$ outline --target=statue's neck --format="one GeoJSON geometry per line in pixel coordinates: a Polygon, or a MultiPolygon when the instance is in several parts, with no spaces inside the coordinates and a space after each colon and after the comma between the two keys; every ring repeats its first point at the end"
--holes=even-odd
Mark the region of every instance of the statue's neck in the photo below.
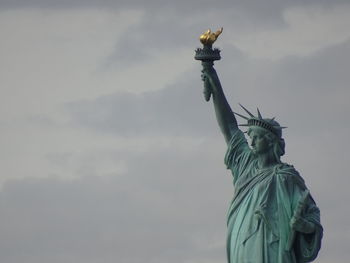
{"type": "Polygon", "coordinates": [[[258,167],[261,168],[266,168],[271,167],[279,163],[280,161],[278,160],[272,155],[268,153],[264,154],[262,154],[258,155],[258,167]]]}

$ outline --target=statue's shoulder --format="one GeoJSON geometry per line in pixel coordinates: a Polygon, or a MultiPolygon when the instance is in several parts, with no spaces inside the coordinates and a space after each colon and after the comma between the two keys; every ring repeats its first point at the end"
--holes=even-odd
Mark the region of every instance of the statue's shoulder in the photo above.
{"type": "Polygon", "coordinates": [[[304,180],[303,179],[300,175],[298,171],[296,170],[294,166],[286,163],[281,163],[276,166],[276,175],[281,179],[284,181],[288,181],[296,183],[300,185],[300,186],[304,186],[305,184],[304,180]]]}

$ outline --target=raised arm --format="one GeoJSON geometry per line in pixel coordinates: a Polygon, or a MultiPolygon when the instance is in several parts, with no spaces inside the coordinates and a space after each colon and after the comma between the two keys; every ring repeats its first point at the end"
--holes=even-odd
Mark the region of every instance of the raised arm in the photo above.
{"type": "Polygon", "coordinates": [[[212,96],[217,120],[220,128],[225,138],[226,143],[229,142],[233,134],[238,128],[236,119],[232,111],[230,106],[227,101],[222,88],[220,81],[216,72],[211,63],[206,64],[205,62],[202,62],[203,67],[202,74],[202,79],[206,88],[204,89],[208,92],[211,92],[212,96]]]}

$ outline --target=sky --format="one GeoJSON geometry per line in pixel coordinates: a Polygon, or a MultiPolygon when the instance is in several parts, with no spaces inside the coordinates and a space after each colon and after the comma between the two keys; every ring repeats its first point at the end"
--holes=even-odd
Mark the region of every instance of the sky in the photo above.
{"type": "Polygon", "coordinates": [[[240,112],[239,103],[254,111],[258,106],[264,117],[274,117],[283,126],[289,127],[283,133],[286,143],[286,153],[281,160],[295,166],[305,180],[320,209],[324,233],[322,248],[316,263],[345,263],[350,255],[350,203],[348,167],[350,96],[350,3],[346,0],[267,0],[233,1],[107,0],[0,0],[0,134],[0,261],[4,263],[34,262],[69,263],[159,263],[225,263],[226,213],[233,194],[232,178],[223,161],[226,145],[216,123],[212,103],[204,101],[200,62],[194,60],[194,50],[201,45],[197,37],[209,28],[215,30],[224,26],[224,31],[215,44],[221,51],[222,58],[215,66],[228,99],[234,111],[240,112]]]}

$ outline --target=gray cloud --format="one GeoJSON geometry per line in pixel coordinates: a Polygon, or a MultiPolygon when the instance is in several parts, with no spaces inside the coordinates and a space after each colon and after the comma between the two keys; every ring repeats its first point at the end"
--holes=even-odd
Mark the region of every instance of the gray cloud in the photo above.
{"type": "MultiPolygon", "coordinates": [[[[350,147],[348,140],[344,140],[349,132],[349,127],[345,121],[350,111],[347,101],[349,94],[347,84],[350,80],[346,70],[349,66],[350,42],[346,42],[326,49],[307,57],[289,57],[276,61],[249,58],[231,46],[223,46],[223,59],[216,66],[232,106],[237,109],[236,103],[240,102],[252,109],[258,105],[266,116],[277,115],[278,120],[289,127],[285,133],[287,148],[287,154],[284,160],[295,165],[307,182],[322,211],[322,220],[325,227],[324,249],[322,249],[318,262],[344,262],[347,257],[345,244],[349,242],[347,226],[350,214],[338,205],[341,199],[350,201],[347,192],[348,178],[343,176],[348,160],[345,149],[350,147]],[[341,231],[339,225],[345,226],[341,231]]],[[[139,134],[160,134],[189,136],[207,136],[208,145],[199,147],[197,153],[204,152],[199,159],[195,153],[187,155],[175,148],[157,155],[157,162],[145,157],[139,158],[132,156],[129,160],[138,164],[133,174],[152,174],[153,180],[145,177],[134,184],[141,183],[153,193],[163,191],[159,196],[173,194],[181,200],[187,200],[190,207],[210,202],[211,198],[219,193],[220,189],[204,198],[212,189],[204,187],[205,192],[192,194],[198,183],[213,185],[219,183],[211,177],[216,174],[225,174],[222,161],[224,146],[217,141],[222,140],[215,123],[212,106],[204,102],[201,95],[200,66],[183,76],[182,80],[163,90],[136,95],[126,94],[116,94],[93,101],[81,101],[67,106],[72,115],[73,122],[87,129],[91,129],[103,134],[105,132],[131,136],[139,134]],[[211,179],[199,182],[198,176],[211,179]],[[219,145],[212,150],[211,144],[219,145]],[[196,173],[196,178],[187,176],[196,173]],[[182,179],[186,173],[186,184],[182,179]],[[198,195],[205,199],[198,201],[198,195]],[[180,162],[182,167],[177,167],[180,162]]],[[[211,209],[217,205],[223,211],[223,199],[229,200],[231,189],[225,188],[225,197],[221,196],[217,203],[209,205],[211,209]]],[[[187,216],[189,211],[180,205],[178,210],[187,216]]],[[[206,231],[193,229],[193,236],[197,236],[206,231]]],[[[230,186],[229,180],[218,187],[230,186]]],[[[200,256],[195,249],[191,248],[193,255],[200,256]]],[[[204,219],[197,217],[202,225],[204,219]]],[[[221,255],[216,258],[223,260],[221,255]]]]}
{"type": "MultiPolygon", "coordinates": [[[[339,103],[339,99],[349,97],[349,92],[347,86],[350,80],[346,70],[349,66],[349,55],[350,41],[341,44],[321,51],[311,56],[305,57],[290,57],[276,61],[250,59],[231,46],[223,46],[223,61],[217,62],[217,68],[222,80],[224,87],[233,107],[238,110],[236,103],[240,102],[252,108],[256,105],[266,110],[268,115],[277,114],[277,118],[293,129],[293,132],[314,133],[316,129],[324,129],[324,120],[327,119],[328,130],[333,132],[333,127],[337,129],[348,129],[347,124],[343,122],[349,112],[346,101],[339,103]]],[[[174,135],[199,134],[214,135],[218,134],[211,105],[204,102],[202,95],[202,84],[200,80],[200,64],[198,68],[182,76],[180,81],[160,91],[149,92],[139,95],[119,93],[100,98],[94,101],[83,101],[67,104],[67,108],[72,117],[72,122],[92,129],[124,135],[131,135],[141,133],[170,134],[174,135]]]]}
{"type": "MultiPolygon", "coordinates": [[[[83,1],[70,1],[62,0],[56,1],[32,0],[28,1],[20,0],[1,0],[0,8],[47,8],[51,9],[62,8],[94,8],[115,10],[119,12],[128,9],[142,10],[144,12],[140,23],[130,27],[121,40],[116,43],[114,52],[106,57],[105,66],[121,68],[152,58],[161,52],[171,52],[175,49],[198,45],[196,36],[208,27],[214,28],[224,26],[229,34],[235,34],[247,31],[254,31],[268,28],[272,29],[287,27],[282,14],[287,8],[306,5],[305,1],[293,1],[289,0],[281,1],[272,0],[266,1],[232,1],[222,0],[213,2],[208,0],[201,1],[193,0],[184,2],[164,1],[154,0],[145,2],[140,0],[128,1],[121,0],[117,1],[108,0],[98,1],[93,0],[83,1]]],[[[344,0],[332,1],[318,0],[308,1],[307,5],[312,5],[330,8],[348,1],[344,0]]]]}
{"type": "MultiPolygon", "coordinates": [[[[110,262],[133,263],[203,261],[225,262],[225,213],[233,191],[230,177],[223,164],[225,145],[216,125],[212,106],[203,100],[199,63],[177,81],[161,90],[138,94],[116,93],[93,100],[76,101],[62,105],[71,118],[66,128],[75,132],[93,132],[97,139],[112,134],[130,139],[142,137],[145,141],[151,136],[166,136],[170,142],[169,146],[140,153],[134,150],[104,149],[95,152],[85,160],[85,166],[76,172],[83,178],[69,181],[57,179],[60,175],[49,170],[50,178],[42,179],[29,178],[5,183],[0,193],[0,258],[2,262],[110,262]],[[108,170],[109,177],[95,164],[96,159],[105,159],[125,162],[127,168],[124,172],[108,170]],[[195,147],[180,148],[173,138],[178,136],[192,140],[204,139],[195,147]]],[[[266,116],[277,115],[278,121],[289,127],[285,132],[287,147],[285,161],[294,164],[304,177],[321,209],[325,233],[324,244],[317,262],[347,262],[348,256],[350,214],[343,205],[349,202],[347,167],[349,160],[347,153],[349,128],[347,121],[350,109],[347,101],[349,97],[349,55],[350,41],[301,57],[294,56],[275,61],[252,58],[229,45],[222,44],[222,59],[216,66],[231,104],[238,112],[237,102],[241,102],[252,110],[258,105],[266,116]]],[[[124,50],[111,55],[111,60],[119,59],[119,63],[150,58],[156,53],[176,52],[180,48],[195,48],[198,40],[194,36],[207,24],[210,11],[219,24],[229,21],[244,30],[250,27],[284,27],[281,10],[296,3],[303,5],[303,1],[252,1],[234,5],[228,1],[220,1],[195,9],[198,1],[189,1],[187,5],[164,1],[148,1],[146,6],[144,2],[134,1],[43,1],[0,1],[0,7],[91,8],[145,8],[145,15],[141,24],[130,28],[129,33],[115,48],[124,50]],[[223,17],[218,18],[218,10],[223,17]],[[192,22],[192,14],[197,16],[192,22]],[[203,12],[203,18],[197,18],[203,12]]],[[[63,167],[69,169],[74,161],[74,153],[53,149],[44,155],[52,167],[63,167]]],[[[48,126],[57,125],[49,116],[37,116],[29,121],[48,126]]],[[[309,1],[327,7],[345,1],[309,1]]],[[[77,143],[80,151],[86,149],[77,143]]],[[[41,147],[42,141],[38,140],[37,147],[41,147]]],[[[65,138],[56,137],[69,144],[65,138]]],[[[57,134],[63,129],[59,125],[57,134]]],[[[149,78],[156,78],[157,72],[149,78]]]]}
{"type": "MultiPolygon", "coordinates": [[[[234,6],[247,10],[247,9],[271,12],[271,7],[277,9],[279,8],[296,4],[305,4],[305,2],[301,0],[294,1],[290,0],[279,1],[275,0],[269,0],[262,2],[257,0],[245,1],[239,1],[217,0],[214,5],[213,2],[209,0],[192,0],[184,2],[180,2],[174,3],[173,1],[151,0],[147,1],[146,5],[144,1],[138,0],[120,0],[116,1],[110,0],[70,0],[72,1],[64,0],[1,0],[0,5],[7,7],[53,7],[51,8],[60,7],[102,7],[139,7],[152,9],[166,7],[166,6],[177,9],[177,8],[187,10],[192,13],[194,8],[201,9],[210,9],[214,10],[226,8],[234,6]]],[[[330,6],[337,3],[347,3],[347,0],[339,0],[330,2],[326,0],[310,0],[307,4],[321,4],[326,6],[330,6]]]]}
{"type": "MultiPolygon", "coordinates": [[[[223,164],[223,144],[217,142],[217,138],[213,138],[195,148],[179,151],[176,147],[144,153],[109,151],[110,158],[115,159],[125,158],[129,163],[130,170],[122,174],[107,176],[86,176],[78,180],[66,181],[55,179],[27,179],[7,182],[0,193],[0,212],[2,216],[0,223],[0,243],[1,261],[6,262],[69,262],[145,262],[184,262],[188,260],[219,262],[225,261],[224,241],[225,237],[225,219],[226,209],[232,195],[231,179],[223,164]]],[[[311,167],[321,182],[319,186],[315,184],[311,189],[321,208],[325,232],[324,247],[317,262],[345,262],[347,257],[345,244],[349,241],[347,227],[349,216],[343,207],[337,205],[340,200],[347,200],[346,190],[349,178],[342,178],[342,167],[334,166],[327,179],[327,171],[322,171],[323,167],[311,167]],[[344,227],[340,231],[339,224],[344,227]]],[[[324,142],[322,146],[331,149],[331,142],[324,142]]],[[[305,173],[303,178],[310,179],[310,175],[305,173]]]]}
{"type": "Polygon", "coordinates": [[[192,81],[180,82],[164,90],[153,92],[148,92],[141,95],[137,95],[129,93],[119,93],[99,98],[94,101],[86,101],[74,102],[66,105],[72,117],[72,125],[78,124],[99,131],[131,136],[141,134],[155,134],[182,135],[195,134],[199,132],[203,134],[211,134],[216,131],[215,126],[213,128],[214,116],[209,106],[205,105],[202,95],[202,85],[200,81],[200,76],[195,76],[195,73],[187,77],[192,81]]]}
{"type": "Polygon", "coordinates": [[[40,261],[61,262],[125,262],[182,262],[188,259],[212,259],[223,260],[225,255],[223,246],[215,246],[218,236],[224,239],[225,217],[225,203],[220,200],[218,177],[212,176],[213,168],[203,167],[200,163],[209,161],[210,155],[200,156],[198,148],[181,156],[170,151],[145,155],[132,155],[132,160],[135,164],[128,173],[118,176],[90,176],[74,181],[63,181],[52,179],[30,179],[9,182],[5,184],[0,194],[0,209],[2,216],[0,227],[1,236],[0,241],[1,261],[6,262],[36,262],[40,261]],[[211,195],[210,200],[202,201],[207,195],[211,195]],[[211,212],[206,211],[209,206],[211,212]],[[219,219],[219,224],[214,223],[219,219]],[[199,158],[193,158],[194,154],[199,158]]]}

